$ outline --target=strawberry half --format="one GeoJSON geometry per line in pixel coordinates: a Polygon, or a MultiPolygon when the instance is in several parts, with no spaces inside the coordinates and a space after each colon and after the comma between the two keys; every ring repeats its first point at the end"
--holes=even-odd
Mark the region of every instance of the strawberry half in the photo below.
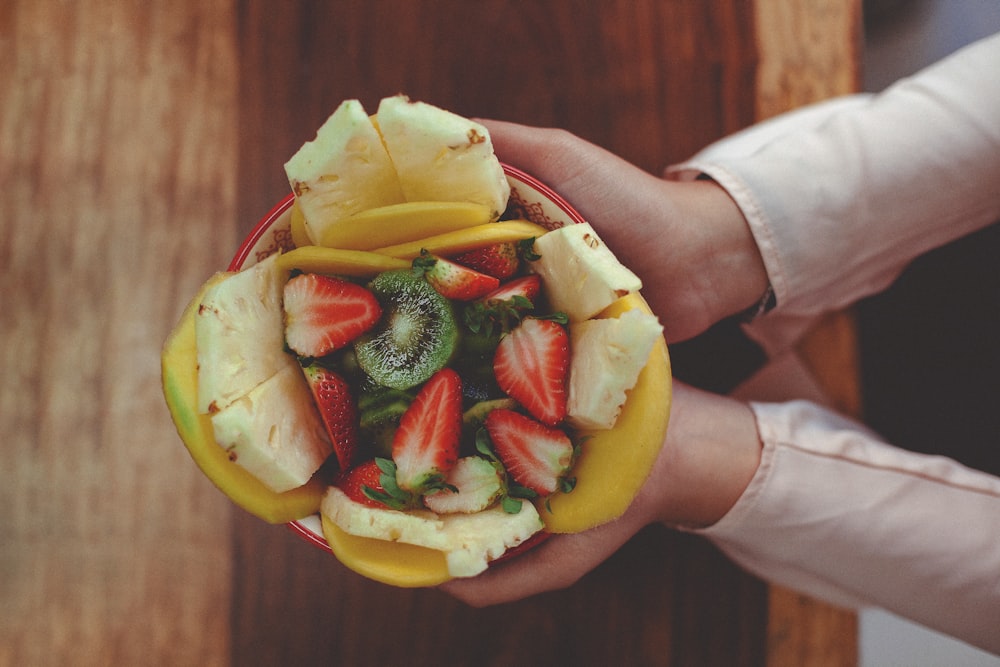
{"type": "Polygon", "coordinates": [[[401,489],[415,493],[424,493],[449,487],[443,480],[457,462],[462,422],[462,394],[461,381],[457,373],[449,368],[444,368],[433,375],[419,391],[410,406],[401,418],[392,442],[392,457],[396,467],[396,482],[401,489]]]}
{"type": "Polygon", "coordinates": [[[336,373],[317,364],[311,364],[303,369],[314,399],[331,442],[341,470],[346,470],[351,467],[357,451],[359,418],[357,406],[347,381],[336,373]]]}
{"type": "Polygon", "coordinates": [[[531,274],[507,282],[475,302],[467,306],[463,314],[466,326],[475,333],[484,333],[488,338],[496,331],[502,333],[509,331],[527,313],[534,309],[536,300],[541,292],[541,278],[536,274],[531,274]]]}
{"type": "Polygon", "coordinates": [[[422,274],[437,292],[449,299],[461,301],[473,301],[497,289],[500,284],[499,279],[446,259],[433,256],[423,250],[420,256],[414,259],[412,263],[415,274],[422,274]]]}
{"type": "Polygon", "coordinates": [[[534,304],[541,290],[541,277],[537,274],[531,274],[508,281],[492,292],[485,295],[481,300],[485,303],[510,301],[516,298],[523,298],[534,304]]]}
{"type": "Polygon", "coordinates": [[[506,409],[495,409],[489,413],[485,421],[485,427],[492,441],[495,452],[504,465],[511,478],[518,484],[542,496],[549,495],[558,490],[566,492],[572,489],[574,480],[566,477],[573,463],[574,447],[568,436],[560,429],[547,426],[520,413],[506,409]]]}
{"type": "Polygon", "coordinates": [[[373,326],[381,317],[381,308],[375,296],[365,287],[337,278],[316,274],[301,274],[289,280],[284,287],[285,337],[288,347],[302,357],[321,357],[345,346],[373,326]]]}
{"type": "Polygon", "coordinates": [[[341,474],[337,480],[336,484],[345,494],[349,499],[369,507],[385,509],[385,504],[371,497],[370,493],[386,493],[380,480],[382,473],[376,461],[372,459],[362,463],[341,474]]]}
{"type": "Polygon", "coordinates": [[[565,327],[557,321],[532,318],[526,318],[518,327],[502,338],[495,353],[493,363],[495,378],[500,389],[524,406],[536,419],[552,427],[566,417],[567,399],[567,380],[570,358],[569,337],[565,327]]]}
{"type": "Polygon", "coordinates": [[[511,241],[491,245],[464,252],[453,257],[454,262],[471,268],[504,281],[516,273],[520,265],[520,261],[517,242],[511,241]]]}

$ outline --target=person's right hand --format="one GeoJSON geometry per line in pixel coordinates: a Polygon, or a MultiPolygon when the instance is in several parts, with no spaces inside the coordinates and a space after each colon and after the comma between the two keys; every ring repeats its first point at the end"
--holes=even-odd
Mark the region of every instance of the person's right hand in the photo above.
{"type": "Polygon", "coordinates": [[[536,128],[493,120],[480,121],[489,129],[499,159],[536,177],[570,202],[594,227],[618,258],[643,280],[643,294],[665,328],[667,342],[679,342],[699,334],[718,321],[753,306],[767,288],[767,276],[760,254],[740,210],[723,189],[711,181],[673,182],[652,175],[601,148],[562,130],[536,128]]]}

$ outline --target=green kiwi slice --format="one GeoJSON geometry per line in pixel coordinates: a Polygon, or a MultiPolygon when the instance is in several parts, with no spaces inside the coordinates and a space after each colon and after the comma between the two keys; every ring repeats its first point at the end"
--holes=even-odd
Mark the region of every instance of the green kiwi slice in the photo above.
{"type": "Polygon", "coordinates": [[[371,330],[356,340],[354,346],[358,364],[375,382],[383,386],[404,390],[425,382],[452,359],[458,344],[459,332],[452,306],[449,300],[441,295],[424,279],[407,270],[380,273],[369,284],[369,289],[373,292],[383,308],[382,318],[371,330]]]}

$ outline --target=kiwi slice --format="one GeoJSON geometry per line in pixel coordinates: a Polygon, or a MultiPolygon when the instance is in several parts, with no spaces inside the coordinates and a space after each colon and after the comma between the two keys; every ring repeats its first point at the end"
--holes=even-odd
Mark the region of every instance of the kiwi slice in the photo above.
{"type": "Polygon", "coordinates": [[[361,441],[366,446],[371,446],[373,455],[391,459],[391,444],[400,419],[412,402],[413,397],[410,393],[386,387],[378,387],[361,394],[358,401],[361,441]]]}
{"type": "Polygon", "coordinates": [[[382,318],[371,330],[356,340],[354,346],[358,364],[374,381],[382,386],[405,390],[424,382],[451,361],[457,347],[459,334],[453,309],[449,300],[441,295],[422,277],[413,275],[408,269],[378,274],[369,284],[369,289],[373,292],[383,308],[382,318]]]}

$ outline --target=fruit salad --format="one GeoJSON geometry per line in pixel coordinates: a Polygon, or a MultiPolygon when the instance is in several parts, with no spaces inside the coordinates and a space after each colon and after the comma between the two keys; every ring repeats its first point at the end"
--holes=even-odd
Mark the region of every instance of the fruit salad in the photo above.
{"type": "Polygon", "coordinates": [[[265,222],[281,230],[283,242],[259,253],[205,282],[163,348],[164,391],[178,431],[198,465],[235,503],[269,522],[293,522],[360,574],[397,586],[423,586],[482,572],[493,561],[548,532],[577,532],[621,515],[647,476],[664,437],[669,406],[670,372],[661,327],[640,296],[641,281],[617,260],[590,225],[578,218],[554,219],[545,207],[558,196],[496,159],[485,127],[438,108],[397,96],[383,100],[374,119],[355,101],[345,102],[285,166],[293,194],[284,215],[265,222]]]}

